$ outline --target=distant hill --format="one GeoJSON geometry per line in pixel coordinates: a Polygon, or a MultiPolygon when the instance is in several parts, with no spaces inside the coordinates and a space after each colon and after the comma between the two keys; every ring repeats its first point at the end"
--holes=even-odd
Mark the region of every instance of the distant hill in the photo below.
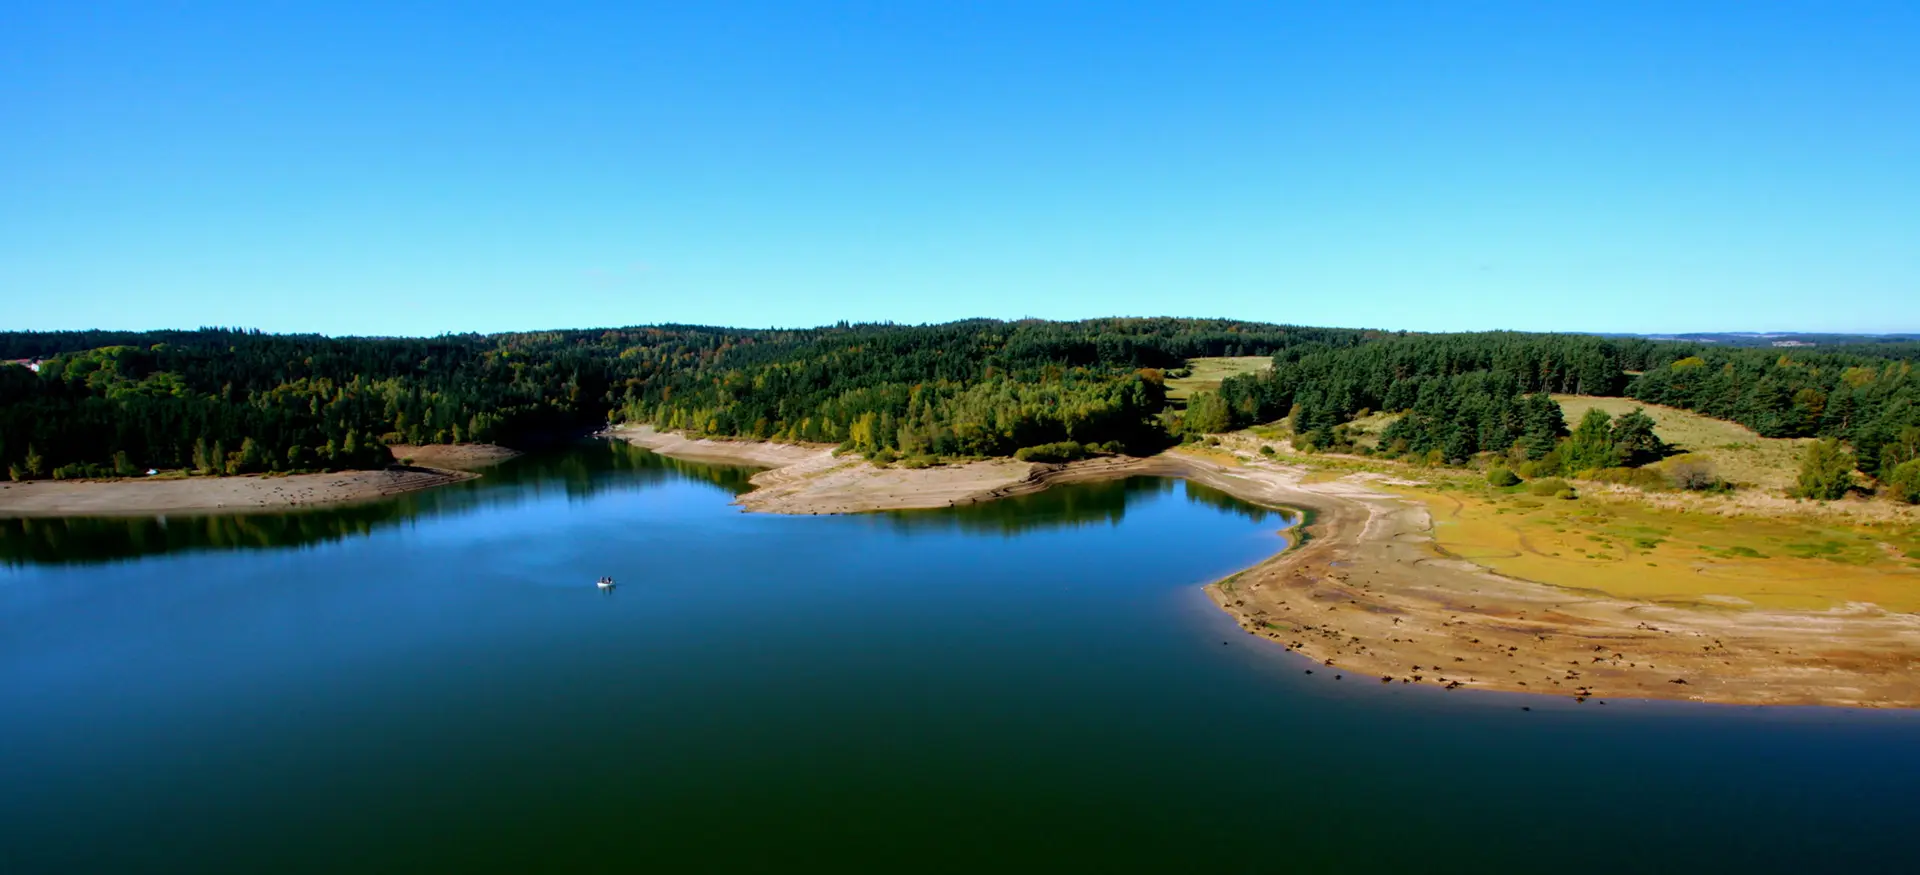
{"type": "Polygon", "coordinates": [[[1791,332],[1701,332],[1672,334],[1599,334],[1604,337],[1630,337],[1656,340],[1711,344],[1729,347],[1817,347],[1884,344],[1920,341],[1920,334],[1858,334],[1791,332]]]}

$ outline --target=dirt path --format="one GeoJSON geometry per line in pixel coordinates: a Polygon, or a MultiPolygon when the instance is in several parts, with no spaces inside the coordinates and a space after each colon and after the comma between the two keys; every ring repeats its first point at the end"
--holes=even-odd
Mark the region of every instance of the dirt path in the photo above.
{"type": "Polygon", "coordinates": [[[1598,707],[1609,697],[1679,699],[1726,703],[1920,707],[1920,617],[1856,603],[1832,611],[1772,611],[1683,607],[1630,600],[1507,577],[1438,549],[1427,508],[1374,487],[1381,475],[1361,473],[1326,482],[1305,482],[1306,471],[1254,457],[1172,452],[1148,459],[1110,458],[1065,465],[988,462],[915,470],[876,468],[852,456],[835,458],[830,450],[728,442],[688,442],[677,436],[631,431],[621,435],[669,454],[779,464],[753,478],[757,489],[738,500],[746,510],[777,513],[837,513],[990,501],[1063,483],[1139,475],[1182,477],[1259,504],[1303,510],[1312,515],[1305,543],[1206,588],[1210,596],[1248,632],[1311,658],[1345,679],[1377,683],[1413,683],[1570,696],[1598,707]]]}

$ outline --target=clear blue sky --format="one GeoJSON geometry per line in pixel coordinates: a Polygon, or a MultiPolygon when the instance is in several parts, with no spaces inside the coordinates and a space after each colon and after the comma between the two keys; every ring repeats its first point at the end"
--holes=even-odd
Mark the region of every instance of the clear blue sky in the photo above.
{"type": "Polygon", "coordinates": [[[693,3],[15,3],[0,11],[0,328],[251,326],[274,331],[422,334],[674,321],[753,326],[1020,316],[1185,315],[1412,329],[1920,331],[1920,4],[1820,2],[1053,3],[1049,2],[693,3]]]}

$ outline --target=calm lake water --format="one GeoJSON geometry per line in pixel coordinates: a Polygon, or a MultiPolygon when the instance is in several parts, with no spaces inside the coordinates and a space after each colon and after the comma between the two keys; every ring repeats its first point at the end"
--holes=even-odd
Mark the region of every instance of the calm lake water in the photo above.
{"type": "Polygon", "coordinates": [[[598,444],[510,463],[474,482],[363,508],[280,516],[0,524],[0,873],[592,872],[738,870],[1307,872],[1560,871],[1912,871],[1912,830],[1920,811],[1920,720],[1908,713],[1589,702],[1392,686],[1318,667],[1239,632],[1198,587],[1277,550],[1289,519],[1199,487],[1154,478],[1069,487],[1001,503],[945,511],[847,517],[760,517],[728,506],[748,471],[671,461],[630,447],[598,444]],[[592,582],[606,573],[621,584],[603,595],[592,582]]]}

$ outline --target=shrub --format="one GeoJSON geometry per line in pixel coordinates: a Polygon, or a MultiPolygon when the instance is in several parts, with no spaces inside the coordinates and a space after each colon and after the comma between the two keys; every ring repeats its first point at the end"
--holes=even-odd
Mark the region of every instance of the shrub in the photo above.
{"type": "Polygon", "coordinates": [[[1912,459],[1895,466],[1889,475],[1886,484],[1889,496],[1896,500],[1911,504],[1920,504],[1920,459],[1912,459]]]}
{"type": "Polygon", "coordinates": [[[1667,468],[1667,474],[1675,487],[1690,491],[1711,491],[1717,488],[1721,482],[1711,462],[1707,460],[1693,457],[1683,457],[1673,461],[1667,468]]]}
{"type": "Polygon", "coordinates": [[[1578,498],[1578,494],[1572,487],[1559,490],[1553,497],[1563,500],[1574,500],[1578,498]]]}
{"type": "Polygon", "coordinates": [[[1669,480],[1657,471],[1643,468],[1615,467],[1598,470],[1591,475],[1592,479],[1650,490],[1664,490],[1669,488],[1669,480]]]}
{"type": "Polygon", "coordinates": [[[1513,471],[1504,466],[1496,466],[1489,470],[1486,475],[1487,482],[1496,487],[1510,487],[1518,484],[1522,481],[1513,471]]]}
{"type": "Polygon", "coordinates": [[[1528,492],[1533,495],[1544,497],[1556,496],[1560,492],[1570,488],[1566,481],[1556,478],[1549,478],[1531,481],[1528,486],[1528,492]]]}
{"type": "Polygon", "coordinates": [[[1014,457],[1020,461],[1048,463],[1070,462],[1087,457],[1087,448],[1078,442],[1065,441],[1021,448],[1015,451],[1014,457]]]}
{"type": "Polygon", "coordinates": [[[1275,455],[1275,451],[1272,446],[1263,444],[1260,448],[1259,452],[1262,455],[1271,457],[1275,455]]]}
{"type": "Polygon", "coordinates": [[[868,459],[875,465],[885,466],[897,461],[900,457],[896,451],[883,448],[868,455],[868,459]]]}

